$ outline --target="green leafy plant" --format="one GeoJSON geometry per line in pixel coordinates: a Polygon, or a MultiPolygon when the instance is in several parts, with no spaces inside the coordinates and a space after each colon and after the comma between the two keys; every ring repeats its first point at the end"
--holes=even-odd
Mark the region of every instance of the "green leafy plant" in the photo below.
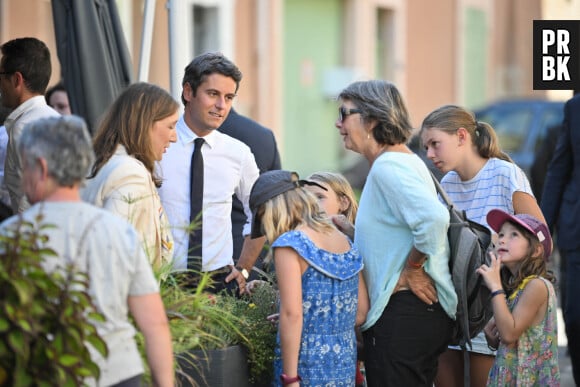
{"type": "MultiPolygon", "coordinates": [[[[237,297],[226,292],[216,295],[206,292],[211,280],[207,274],[197,274],[199,281],[195,289],[185,289],[181,284],[180,275],[173,272],[170,265],[165,265],[155,271],[160,285],[160,291],[169,321],[175,355],[178,360],[176,372],[186,379],[192,386],[196,383],[182,373],[179,363],[184,361],[190,366],[196,367],[196,359],[192,349],[204,354],[208,351],[236,345],[241,345],[246,348],[248,359],[251,383],[258,384],[262,381],[270,381],[273,373],[272,368],[276,334],[276,326],[267,320],[267,316],[276,312],[277,292],[271,281],[265,281],[249,296],[237,297]]],[[[138,341],[143,353],[144,345],[142,336],[138,334],[138,341]]]]}
{"type": "Polygon", "coordinates": [[[273,362],[277,328],[275,324],[266,318],[277,311],[277,303],[278,295],[276,290],[271,281],[264,281],[252,291],[251,295],[238,298],[227,295],[222,298],[221,302],[224,303],[224,309],[231,308],[231,313],[240,318],[242,330],[247,338],[248,360],[250,368],[250,382],[257,384],[263,384],[272,380],[273,376],[273,362]]]}
{"type": "Polygon", "coordinates": [[[97,332],[94,322],[104,322],[104,317],[98,313],[87,292],[89,280],[87,275],[78,271],[71,263],[63,264],[50,273],[43,269],[43,262],[47,259],[56,259],[56,252],[45,247],[48,239],[44,231],[55,226],[44,223],[40,214],[35,224],[19,220],[15,226],[0,236],[0,292],[2,296],[0,303],[0,385],[35,386],[79,386],[88,376],[98,379],[100,371],[90,354],[89,345],[105,357],[108,352],[105,343],[97,332]]]}
{"type": "Polygon", "coordinates": [[[180,279],[172,274],[161,281],[160,289],[170,323],[170,327],[173,339],[173,348],[175,353],[179,353],[194,349],[200,349],[204,350],[224,348],[228,346],[248,342],[241,329],[241,319],[223,306],[222,299],[227,296],[215,295],[205,292],[210,282],[210,277],[206,274],[200,275],[200,281],[195,290],[191,291],[180,286],[180,279]]]}

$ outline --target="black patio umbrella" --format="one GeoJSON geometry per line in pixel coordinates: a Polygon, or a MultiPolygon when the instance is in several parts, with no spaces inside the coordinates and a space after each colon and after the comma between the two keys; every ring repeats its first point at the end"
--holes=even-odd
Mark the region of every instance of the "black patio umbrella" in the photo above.
{"type": "Polygon", "coordinates": [[[132,65],[120,22],[115,0],[52,0],[52,7],[58,57],[61,65],[62,75],[69,97],[72,112],[85,118],[92,133],[95,130],[103,113],[122,90],[133,82],[132,65]]]}

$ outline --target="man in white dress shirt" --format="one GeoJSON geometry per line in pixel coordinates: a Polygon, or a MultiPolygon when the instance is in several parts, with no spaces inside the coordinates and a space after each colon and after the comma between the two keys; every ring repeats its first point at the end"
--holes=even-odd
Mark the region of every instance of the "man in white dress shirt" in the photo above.
{"type": "Polygon", "coordinates": [[[21,212],[29,206],[21,186],[21,180],[22,168],[17,149],[17,142],[24,127],[29,123],[41,118],[60,116],[57,112],[47,104],[43,96],[51,76],[51,62],[49,50],[45,44],[36,38],[27,37],[12,40],[5,43],[0,46],[2,57],[0,61],[0,85],[1,101],[3,105],[13,110],[4,122],[8,135],[8,143],[4,167],[4,179],[3,183],[10,196],[11,206],[14,213],[21,212]]]}
{"type": "Polygon", "coordinates": [[[240,292],[245,292],[245,282],[264,244],[264,238],[250,239],[251,212],[249,208],[250,191],[259,173],[253,154],[247,145],[216,130],[226,119],[236,95],[242,75],[234,63],[219,53],[206,53],[196,57],[186,68],[182,84],[182,101],[184,105],[184,113],[177,123],[177,142],[168,148],[161,162],[162,185],[159,189],[161,200],[172,228],[175,243],[174,270],[184,270],[188,268],[188,253],[192,248],[189,244],[190,204],[190,171],[195,140],[200,137],[204,139],[201,151],[203,158],[202,246],[201,271],[212,273],[215,293],[224,288],[232,290],[237,282],[240,292]],[[245,240],[237,266],[234,266],[231,214],[232,208],[232,198],[234,194],[242,202],[248,221],[243,229],[245,240]]]}

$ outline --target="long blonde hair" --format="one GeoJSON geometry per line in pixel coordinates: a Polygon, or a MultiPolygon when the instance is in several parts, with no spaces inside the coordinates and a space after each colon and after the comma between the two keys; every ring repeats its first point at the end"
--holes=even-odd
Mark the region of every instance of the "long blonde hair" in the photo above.
{"type": "Polygon", "coordinates": [[[350,222],[354,224],[358,208],[358,202],[352,187],[348,181],[342,174],[333,172],[320,171],[312,174],[306,179],[308,180],[323,183],[329,186],[339,198],[346,198],[349,203],[348,207],[341,212],[347,219],[350,222]]]}
{"type": "Polygon", "coordinates": [[[302,187],[298,187],[287,191],[270,199],[263,204],[258,211],[257,216],[261,217],[261,221],[264,233],[268,241],[273,242],[281,235],[286,232],[293,230],[302,225],[306,225],[316,231],[321,232],[331,232],[334,228],[331,222],[320,209],[316,197],[302,187]]]}

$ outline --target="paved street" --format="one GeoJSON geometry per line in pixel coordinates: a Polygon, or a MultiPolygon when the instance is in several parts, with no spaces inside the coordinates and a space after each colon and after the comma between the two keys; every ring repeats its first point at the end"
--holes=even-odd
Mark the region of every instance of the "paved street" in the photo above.
{"type": "Polygon", "coordinates": [[[558,312],[558,334],[559,356],[559,360],[561,376],[561,387],[573,387],[575,386],[572,374],[570,359],[566,354],[566,349],[567,343],[561,310],[559,307],[558,312]]]}
{"type": "MultiPolygon", "coordinates": [[[[572,374],[570,359],[566,354],[567,350],[567,342],[562,312],[561,308],[558,308],[558,335],[559,357],[559,361],[561,377],[561,387],[574,387],[575,385],[572,374]]],[[[554,273],[559,280],[560,274],[559,267],[561,263],[560,260],[560,256],[557,250],[555,250],[548,264],[548,269],[554,273]]],[[[556,291],[558,298],[559,305],[561,300],[560,294],[559,283],[556,281],[556,291]]]]}

